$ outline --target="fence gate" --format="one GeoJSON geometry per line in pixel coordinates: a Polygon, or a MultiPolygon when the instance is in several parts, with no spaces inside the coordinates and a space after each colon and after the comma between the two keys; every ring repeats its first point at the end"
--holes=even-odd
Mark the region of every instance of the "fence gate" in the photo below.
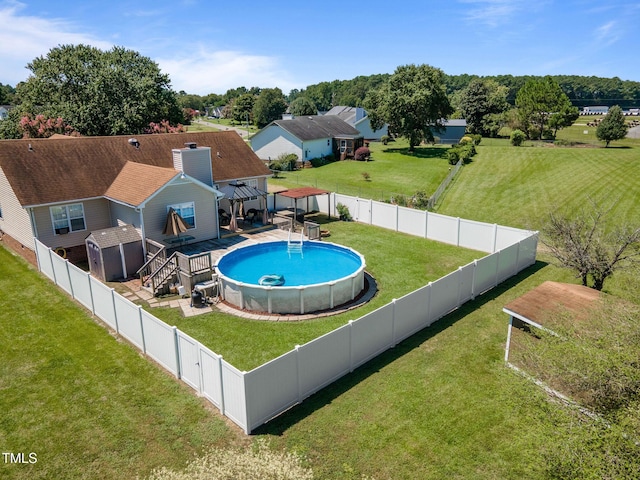
{"type": "Polygon", "coordinates": [[[201,370],[199,352],[200,348],[197,341],[180,331],[177,332],[181,379],[193,388],[199,393],[201,393],[201,370]]]}

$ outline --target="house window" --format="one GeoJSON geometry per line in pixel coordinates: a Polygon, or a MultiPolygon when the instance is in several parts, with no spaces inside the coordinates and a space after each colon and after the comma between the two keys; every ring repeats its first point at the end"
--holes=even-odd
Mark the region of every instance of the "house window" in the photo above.
{"type": "Polygon", "coordinates": [[[185,203],[170,205],[167,208],[167,212],[172,208],[176,211],[185,222],[190,229],[195,228],[195,205],[193,201],[185,203]]]}
{"type": "MultiPolygon", "coordinates": [[[[248,179],[243,182],[248,186],[253,187],[257,189],[258,189],[258,179],[248,179]]],[[[256,200],[259,198],[256,196],[255,197],[251,197],[247,200],[256,200]]]]}
{"type": "Polygon", "coordinates": [[[54,230],[57,235],[69,233],[70,232],[81,231],[86,229],[83,206],[82,204],[73,204],[69,205],[66,205],[50,207],[50,211],[54,230]]]}

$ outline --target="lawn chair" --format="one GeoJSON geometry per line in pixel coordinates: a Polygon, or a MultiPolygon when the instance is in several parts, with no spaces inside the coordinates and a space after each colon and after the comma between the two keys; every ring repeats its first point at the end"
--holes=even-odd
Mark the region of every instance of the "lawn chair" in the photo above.
{"type": "Polygon", "coordinates": [[[258,211],[254,208],[249,208],[251,209],[248,209],[244,217],[244,222],[246,223],[253,224],[256,219],[257,219],[258,215],[258,211]]]}
{"type": "Polygon", "coordinates": [[[226,226],[230,225],[231,219],[230,215],[223,209],[219,209],[218,211],[219,217],[219,224],[222,226],[226,226]]]}

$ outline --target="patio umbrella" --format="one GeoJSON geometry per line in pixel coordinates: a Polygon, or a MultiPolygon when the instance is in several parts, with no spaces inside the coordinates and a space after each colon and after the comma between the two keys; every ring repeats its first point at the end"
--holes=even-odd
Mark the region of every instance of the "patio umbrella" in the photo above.
{"type": "Polygon", "coordinates": [[[165,235],[179,236],[181,232],[182,233],[186,232],[189,229],[185,222],[179,214],[172,208],[170,208],[167,214],[166,222],[164,228],[162,232],[165,235]]]}

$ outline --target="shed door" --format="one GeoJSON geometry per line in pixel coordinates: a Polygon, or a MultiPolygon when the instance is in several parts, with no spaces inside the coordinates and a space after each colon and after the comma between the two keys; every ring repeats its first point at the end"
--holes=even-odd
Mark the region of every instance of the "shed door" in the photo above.
{"type": "Polygon", "coordinates": [[[89,254],[89,259],[90,271],[98,278],[105,280],[104,270],[104,266],[101,259],[101,254],[99,246],[94,243],[90,241],[87,242],[89,254]]]}

